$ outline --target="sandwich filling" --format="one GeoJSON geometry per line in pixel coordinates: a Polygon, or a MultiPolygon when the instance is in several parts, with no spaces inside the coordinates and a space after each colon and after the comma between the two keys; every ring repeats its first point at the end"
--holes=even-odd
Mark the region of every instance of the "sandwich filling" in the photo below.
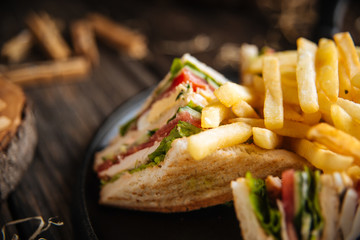
{"type": "MultiPolygon", "coordinates": [[[[274,187],[268,186],[267,181],[252,178],[250,173],[246,174],[246,183],[248,187],[251,207],[260,225],[266,234],[276,239],[281,239],[285,237],[291,240],[304,239],[321,239],[324,233],[327,232],[326,239],[356,239],[360,237],[359,222],[360,224],[359,183],[355,187],[352,181],[347,175],[338,173],[328,174],[322,176],[319,171],[312,171],[307,168],[303,171],[286,170],[282,175],[280,194],[276,192],[274,187]],[[329,192],[324,195],[320,194],[324,187],[334,189],[335,196],[326,196],[329,192]],[[335,197],[340,204],[329,203],[329,201],[335,197]],[[275,200],[280,201],[284,209],[279,210],[279,204],[275,204],[275,200]],[[331,226],[339,229],[326,229],[331,226]],[[336,216],[335,219],[330,219],[329,216],[336,216]],[[330,210],[323,206],[331,206],[330,210]],[[333,214],[328,214],[328,212],[333,212],[333,214]],[[328,235],[330,231],[333,235],[328,235]]],[[[241,221],[246,221],[246,219],[238,219],[241,221]]]]}
{"type": "Polygon", "coordinates": [[[203,107],[207,105],[209,100],[213,95],[213,91],[221,85],[221,84],[208,74],[202,71],[192,62],[181,59],[174,59],[170,72],[155,90],[150,101],[142,111],[135,117],[119,128],[119,136],[106,148],[96,154],[94,168],[103,184],[117,180],[124,173],[132,173],[137,172],[149,167],[155,166],[164,160],[166,154],[171,147],[172,142],[177,138],[188,137],[201,131],[201,112],[203,107]]]}

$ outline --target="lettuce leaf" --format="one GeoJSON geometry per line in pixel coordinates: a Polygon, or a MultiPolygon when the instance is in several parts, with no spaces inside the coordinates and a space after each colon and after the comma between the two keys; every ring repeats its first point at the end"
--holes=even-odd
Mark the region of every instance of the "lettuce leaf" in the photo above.
{"type": "Polygon", "coordinates": [[[298,210],[295,212],[294,225],[298,235],[302,239],[318,239],[322,230],[324,224],[323,219],[321,213],[319,197],[320,187],[321,189],[320,180],[320,171],[311,171],[307,166],[304,171],[295,173],[295,189],[299,189],[295,193],[295,198],[298,205],[296,208],[298,210]]]}
{"type": "Polygon", "coordinates": [[[248,186],[250,190],[250,201],[254,212],[260,224],[264,230],[268,235],[272,235],[276,239],[281,239],[281,215],[279,210],[275,206],[271,206],[267,193],[265,183],[263,179],[257,179],[253,178],[250,172],[247,172],[245,177],[248,186]]]}
{"type": "Polygon", "coordinates": [[[119,134],[122,136],[125,136],[126,134],[136,122],[137,120],[137,116],[131,119],[127,122],[121,126],[120,126],[119,130],[119,134]]]}
{"type": "Polygon", "coordinates": [[[151,162],[155,162],[157,164],[164,160],[166,154],[171,147],[172,142],[176,139],[178,138],[187,137],[200,132],[201,130],[202,129],[198,128],[191,124],[187,122],[181,121],[179,121],[177,125],[170,131],[169,135],[162,140],[158,148],[152,153],[148,155],[149,158],[151,162]]]}

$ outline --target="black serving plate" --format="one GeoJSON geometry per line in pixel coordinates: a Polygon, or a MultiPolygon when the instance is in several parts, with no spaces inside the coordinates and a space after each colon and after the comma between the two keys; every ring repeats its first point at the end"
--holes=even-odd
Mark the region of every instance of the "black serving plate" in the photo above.
{"type": "Polygon", "coordinates": [[[130,99],[118,107],[105,121],[99,128],[88,148],[86,154],[80,173],[80,177],[76,189],[76,198],[74,204],[74,215],[78,237],[82,239],[119,239],[124,240],[129,239],[133,240],[168,239],[178,240],[183,239],[209,240],[210,239],[241,239],[239,227],[232,204],[221,205],[204,209],[183,213],[154,213],[126,210],[98,205],[99,193],[99,182],[92,168],[94,153],[106,146],[110,139],[118,133],[118,127],[134,116],[150,93],[152,89],[148,89],[130,99]]]}

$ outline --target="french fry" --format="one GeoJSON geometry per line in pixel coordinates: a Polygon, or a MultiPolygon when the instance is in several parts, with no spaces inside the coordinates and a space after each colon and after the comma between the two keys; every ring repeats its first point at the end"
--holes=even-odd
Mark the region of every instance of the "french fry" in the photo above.
{"type": "Polygon", "coordinates": [[[296,74],[298,86],[298,93],[300,105],[301,109],[306,113],[313,113],[318,111],[319,109],[317,92],[315,80],[316,80],[315,67],[315,55],[317,48],[316,44],[307,40],[303,38],[299,38],[297,41],[298,53],[298,57],[296,70],[296,74]]]}
{"type": "Polygon", "coordinates": [[[242,44],[239,51],[239,60],[241,76],[241,80],[244,84],[248,83],[252,81],[252,75],[248,73],[246,73],[246,71],[249,67],[252,61],[257,57],[259,53],[258,48],[256,45],[244,44],[242,44]]]}
{"type": "Polygon", "coordinates": [[[214,95],[212,91],[208,91],[198,88],[198,90],[197,90],[199,94],[205,98],[208,102],[212,102],[216,100],[216,96],[214,95]]]}
{"type": "Polygon", "coordinates": [[[333,123],[336,128],[345,132],[357,138],[358,139],[360,139],[360,123],[355,121],[343,108],[336,104],[331,105],[331,115],[333,123]]]}
{"type": "Polygon", "coordinates": [[[264,58],[263,67],[263,76],[265,87],[264,115],[265,122],[265,126],[269,129],[278,129],[283,127],[284,118],[283,109],[283,102],[281,85],[279,65],[279,60],[274,57],[268,56],[264,58]]]}
{"type": "Polygon", "coordinates": [[[236,84],[231,82],[228,82],[223,85],[214,91],[215,96],[219,99],[219,101],[227,107],[231,107],[232,106],[241,100],[243,100],[247,102],[250,102],[254,100],[252,91],[247,87],[236,84]]]}
{"type": "Polygon", "coordinates": [[[265,93],[265,88],[263,78],[257,75],[254,75],[253,78],[253,86],[256,92],[257,91],[259,93],[265,93]]]}
{"type": "Polygon", "coordinates": [[[356,103],[359,103],[360,105],[360,88],[358,88],[354,86],[352,86],[351,91],[351,100],[356,103]]]}
{"type": "Polygon", "coordinates": [[[242,122],[243,122],[251,126],[252,127],[265,128],[264,119],[250,118],[232,118],[234,119],[229,119],[229,123],[242,122]]]}
{"type": "Polygon", "coordinates": [[[360,141],[354,137],[326,123],[321,123],[314,126],[308,131],[307,136],[308,140],[313,140],[320,143],[320,144],[324,145],[331,150],[337,153],[344,155],[350,156],[354,156],[354,160],[356,164],[360,165],[360,141]]]}
{"type": "Polygon", "coordinates": [[[340,98],[339,97],[336,103],[346,111],[349,115],[355,119],[355,120],[360,122],[360,104],[346,99],[340,98]]]}
{"type": "Polygon", "coordinates": [[[319,93],[318,91],[318,95],[319,111],[322,113],[330,116],[331,114],[331,105],[334,103],[330,101],[330,100],[326,95],[324,92],[320,91],[319,93]]]}
{"type": "Polygon", "coordinates": [[[322,38],[324,39],[320,39],[318,49],[316,53],[316,80],[320,86],[320,87],[324,92],[332,101],[336,101],[338,97],[339,93],[339,89],[338,66],[338,58],[337,49],[334,42],[331,40],[322,38]]]}
{"type": "Polygon", "coordinates": [[[204,128],[214,128],[219,126],[222,121],[229,118],[233,116],[231,110],[219,102],[215,102],[204,107],[202,111],[201,118],[201,127],[204,128]]]}
{"type": "Polygon", "coordinates": [[[297,111],[294,109],[293,105],[285,104],[283,105],[284,109],[284,119],[287,120],[296,121],[300,122],[304,121],[304,117],[297,111]]]}
{"type": "Polygon", "coordinates": [[[304,119],[303,123],[310,125],[314,125],[320,122],[322,116],[320,111],[313,113],[303,113],[303,115],[302,115],[304,119]]]}
{"type": "Polygon", "coordinates": [[[266,54],[262,55],[255,59],[250,63],[248,68],[244,71],[255,74],[257,73],[261,73],[263,68],[263,60],[265,57],[270,55],[276,57],[279,61],[280,68],[280,72],[283,73],[287,72],[289,68],[296,66],[297,58],[297,52],[292,50],[288,51],[276,52],[272,54],[266,54]]]}
{"type": "Polygon", "coordinates": [[[35,64],[26,64],[18,66],[14,69],[10,69],[4,72],[3,73],[6,78],[15,83],[22,85],[28,85],[49,82],[57,78],[63,80],[86,75],[90,69],[90,64],[85,58],[81,57],[77,57],[75,58],[71,58],[64,61],[52,61],[35,64]]]}
{"type": "Polygon", "coordinates": [[[188,138],[188,150],[191,156],[196,160],[200,160],[204,158],[212,153],[218,149],[233,146],[244,142],[249,139],[252,134],[252,128],[247,124],[240,122],[230,124],[226,125],[223,125],[217,128],[210,129],[197,134],[193,135],[188,138]]]}
{"type": "Polygon", "coordinates": [[[285,74],[281,74],[281,81],[282,85],[288,87],[292,87],[297,88],[296,73],[295,69],[294,68],[294,72],[285,74]]]}
{"type": "Polygon", "coordinates": [[[131,57],[137,59],[143,59],[147,55],[148,51],[146,40],[145,36],[141,34],[137,33],[130,29],[122,25],[111,20],[104,16],[99,14],[93,13],[88,16],[96,35],[102,39],[111,46],[117,49],[126,53],[131,57]]]}
{"type": "Polygon", "coordinates": [[[232,108],[231,107],[233,113],[238,117],[256,118],[259,118],[258,114],[256,112],[251,105],[250,105],[246,102],[242,100],[240,100],[240,101],[233,105],[232,108]]]}
{"type": "Polygon", "coordinates": [[[13,38],[6,42],[3,46],[1,50],[1,56],[5,58],[11,63],[17,63],[23,60],[26,56],[36,40],[34,38],[30,31],[26,29],[22,31],[17,35],[13,38]]]}
{"type": "Polygon", "coordinates": [[[32,12],[26,19],[25,21],[28,26],[38,42],[39,42],[48,55],[53,59],[58,60],[63,60],[69,57],[71,53],[71,51],[67,44],[61,35],[60,31],[55,22],[51,19],[49,15],[45,13],[37,14],[32,12]]]}
{"type": "MultiPolygon", "coordinates": [[[[283,136],[297,138],[305,138],[307,135],[308,130],[309,132],[310,127],[309,125],[299,122],[294,121],[284,120],[284,123],[283,128],[271,130],[281,136],[283,136]]],[[[253,127],[265,128],[265,126],[264,119],[244,118],[235,118],[229,120],[230,123],[241,122],[243,122],[253,127]]]]}
{"type": "Polygon", "coordinates": [[[284,84],[282,84],[282,88],[283,100],[284,102],[290,104],[299,105],[298,91],[297,87],[291,87],[284,84]]]}
{"type": "Polygon", "coordinates": [[[252,129],[253,135],[253,140],[256,145],[262,148],[267,149],[274,149],[281,145],[282,141],[282,136],[277,135],[277,134],[272,131],[268,129],[264,128],[253,127],[252,129]]]}
{"type": "Polygon", "coordinates": [[[328,173],[345,170],[349,168],[354,161],[354,157],[342,155],[334,152],[318,144],[309,141],[305,139],[291,139],[290,149],[295,152],[309,161],[313,165],[318,168],[323,170],[323,171],[328,173]]]}
{"type": "Polygon", "coordinates": [[[350,79],[346,71],[346,69],[343,62],[341,61],[339,61],[339,66],[338,70],[339,76],[339,97],[351,100],[352,98],[351,90],[352,88],[351,84],[350,79]]]}
{"type": "Polygon", "coordinates": [[[352,84],[357,87],[360,87],[360,64],[359,57],[358,57],[354,43],[349,32],[345,32],[343,33],[338,33],[334,35],[334,39],[338,48],[341,59],[345,62],[345,66],[349,77],[352,84]]]}
{"type": "Polygon", "coordinates": [[[72,39],[75,51],[78,55],[80,55],[84,56],[94,65],[98,65],[99,61],[99,54],[97,46],[95,41],[95,37],[91,26],[88,21],[84,20],[77,20],[71,24],[71,29],[72,39]]]}

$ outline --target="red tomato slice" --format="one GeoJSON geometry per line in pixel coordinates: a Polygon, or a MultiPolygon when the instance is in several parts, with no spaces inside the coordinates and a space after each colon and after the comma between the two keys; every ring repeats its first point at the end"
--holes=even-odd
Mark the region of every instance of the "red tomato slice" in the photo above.
{"type": "Polygon", "coordinates": [[[292,220],[294,216],[294,175],[295,171],[291,169],[291,170],[284,171],[282,174],[282,199],[286,216],[286,221],[292,221],[292,220]]]}
{"type": "Polygon", "coordinates": [[[203,79],[199,77],[194,74],[189,70],[187,68],[183,68],[183,69],[179,75],[174,79],[172,84],[168,90],[169,92],[173,90],[174,88],[182,83],[191,83],[194,91],[196,92],[198,88],[205,89],[206,89],[208,85],[206,81],[203,79]]]}

